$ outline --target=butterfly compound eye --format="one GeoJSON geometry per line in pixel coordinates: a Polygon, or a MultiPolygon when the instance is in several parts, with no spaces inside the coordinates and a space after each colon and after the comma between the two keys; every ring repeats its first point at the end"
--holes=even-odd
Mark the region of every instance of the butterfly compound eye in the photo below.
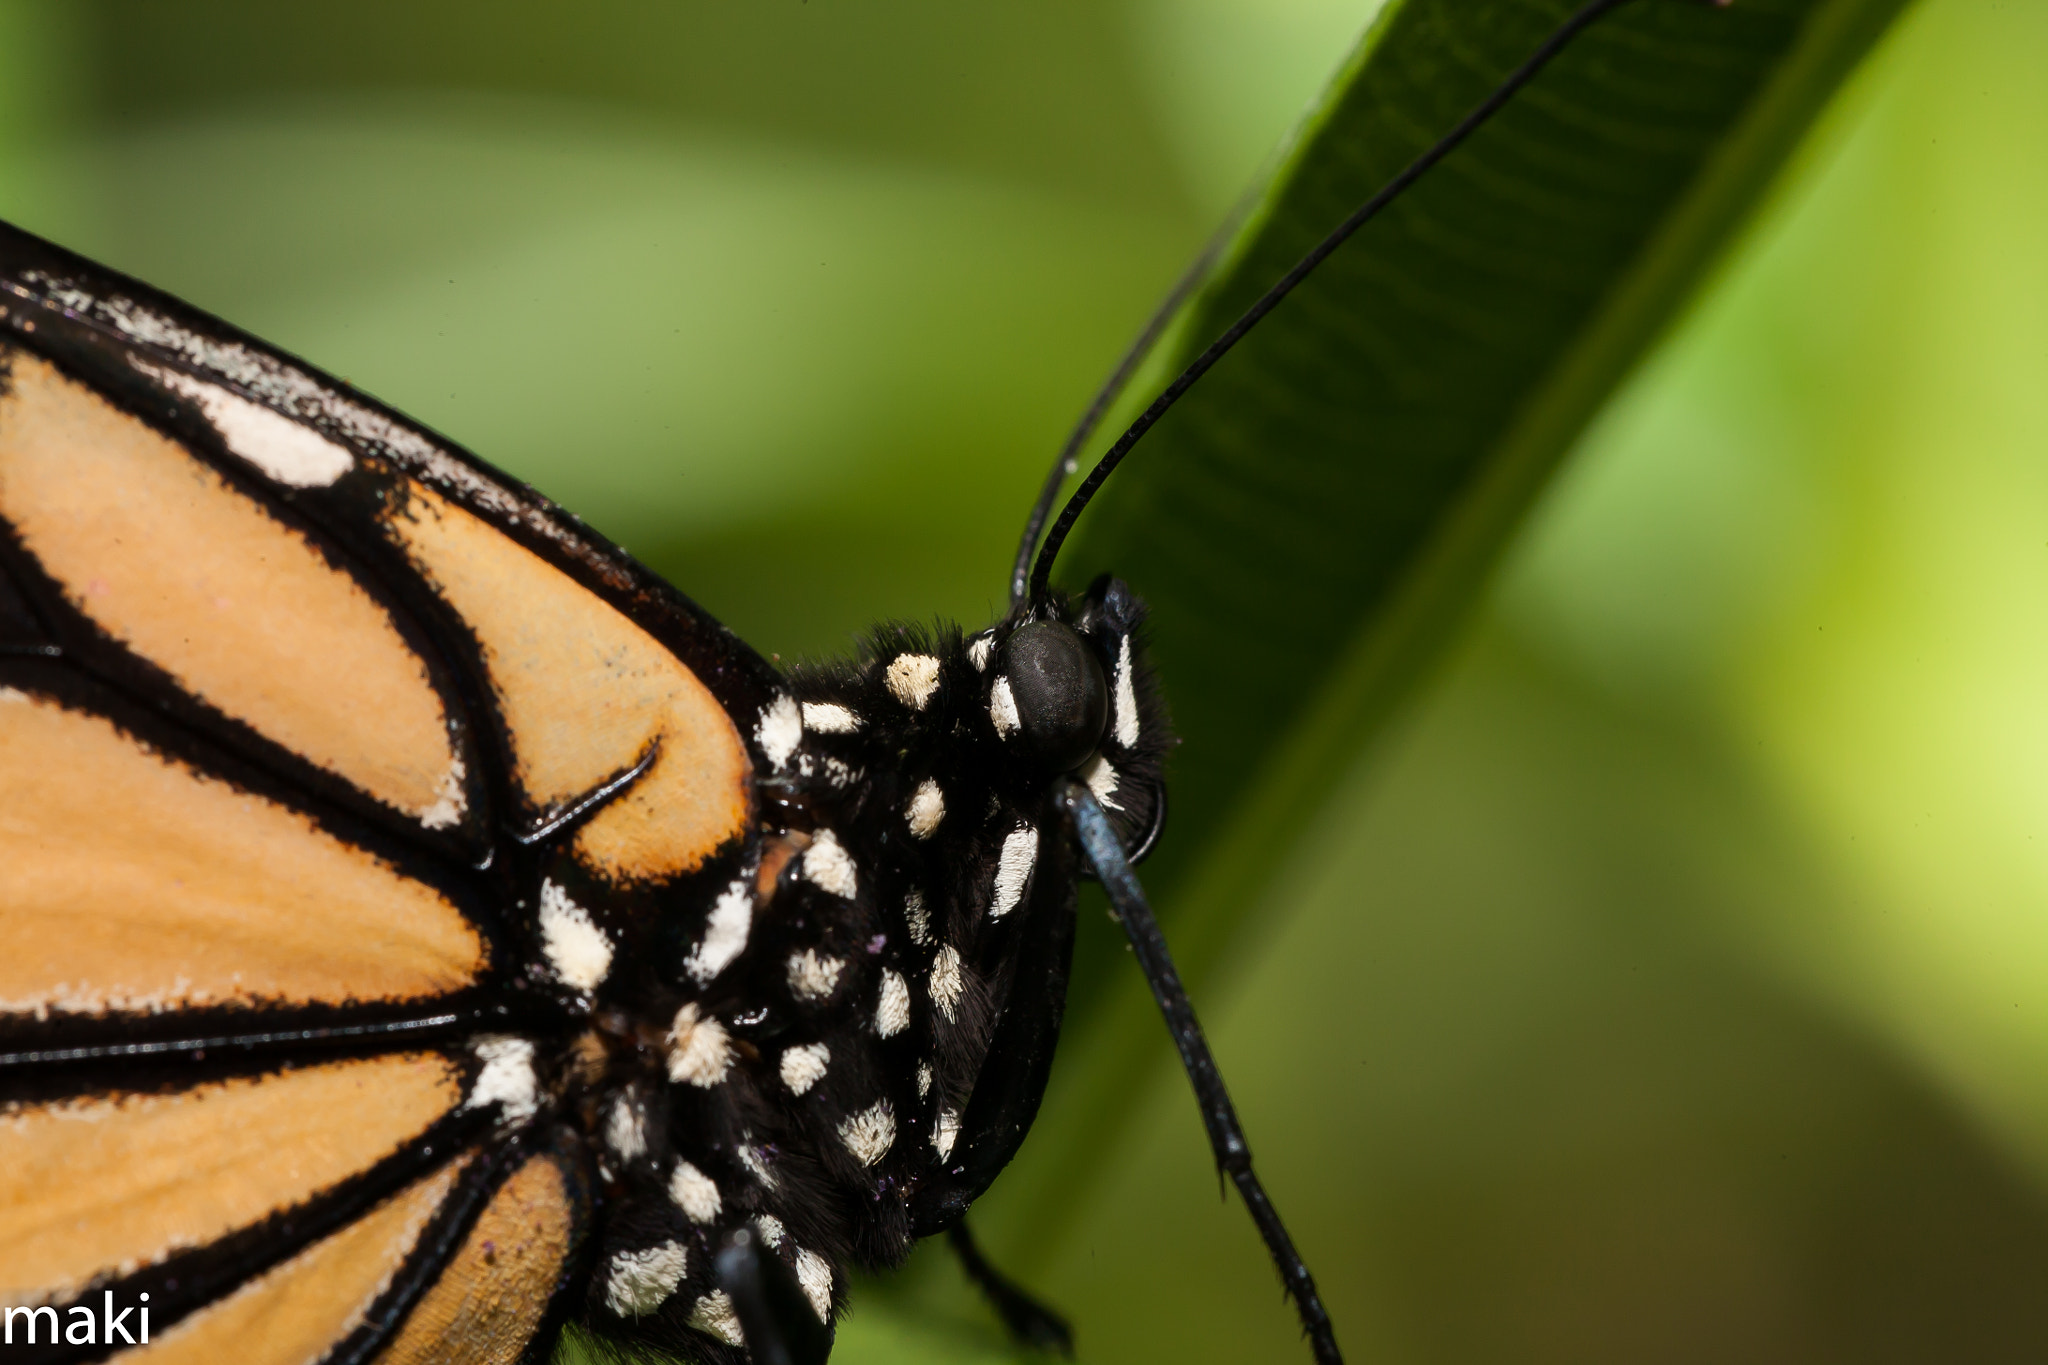
{"type": "Polygon", "coordinates": [[[1104,672],[1092,649],[1071,627],[1055,621],[1036,621],[1017,628],[1002,646],[1000,672],[1008,681],[1017,712],[1018,739],[1039,762],[1054,771],[1066,771],[1080,764],[1094,751],[1104,734],[1108,713],[1108,690],[1104,672]]]}

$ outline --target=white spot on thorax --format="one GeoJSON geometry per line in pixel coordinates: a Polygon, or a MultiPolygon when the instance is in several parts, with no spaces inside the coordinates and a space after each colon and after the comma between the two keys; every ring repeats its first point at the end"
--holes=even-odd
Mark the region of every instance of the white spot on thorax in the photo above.
{"type": "Polygon", "coordinates": [[[999,676],[993,683],[991,691],[990,711],[992,722],[999,736],[1007,737],[1019,728],[1020,721],[1010,683],[1007,677],[999,676]]]}
{"type": "Polygon", "coordinates": [[[1119,775],[1105,757],[1098,753],[1083,768],[1080,774],[1098,802],[1107,810],[1122,810],[1122,805],[1114,800],[1113,796],[1119,785],[1119,775]]]}
{"type": "Polygon", "coordinates": [[[793,1094],[801,1095],[805,1093],[827,1074],[831,1054],[828,1046],[822,1042],[788,1048],[782,1053],[779,1069],[781,1078],[793,1094]]]}
{"type": "Polygon", "coordinates": [[[934,1072],[929,1062],[920,1062],[917,1073],[917,1082],[918,1092],[921,1099],[928,1096],[934,1079],[934,1072]]]}
{"type": "Polygon", "coordinates": [[[945,1107],[938,1113],[932,1137],[932,1144],[941,1160],[948,1158],[955,1144],[960,1130],[960,1113],[953,1108],[945,1107]]]}
{"type": "Polygon", "coordinates": [[[693,1223],[708,1224],[716,1220],[722,1209],[722,1198],[716,1183],[688,1161],[678,1161],[671,1175],[668,1188],[671,1200],[693,1223]]]}
{"type": "Polygon", "coordinates": [[[940,675],[940,661],[934,656],[918,654],[904,654],[893,659],[885,671],[885,683],[890,693],[912,710],[923,710],[938,686],[940,675]]]}
{"type": "Polygon", "coordinates": [[[687,1269],[687,1250],[680,1244],[672,1240],[646,1250],[618,1252],[612,1259],[606,1290],[606,1305],[620,1317],[641,1317],[656,1311],[674,1291],[684,1277],[687,1269]]]}
{"type": "Polygon", "coordinates": [[[821,1322],[829,1323],[833,1275],[830,1266],[823,1258],[808,1250],[799,1248],[795,1255],[795,1268],[798,1281],[821,1322]]]}
{"type": "Polygon", "coordinates": [[[696,1299],[687,1324],[737,1347],[744,1345],[744,1337],[731,1299],[725,1291],[718,1290],[696,1299]]]}
{"type": "Polygon", "coordinates": [[[802,720],[805,727],[818,733],[835,734],[856,733],[861,727],[861,720],[855,713],[844,705],[826,702],[804,702],[802,706],[802,720]]]}
{"type": "Polygon", "coordinates": [[[704,939],[694,947],[684,963],[685,969],[698,984],[708,983],[744,950],[749,936],[752,912],[752,891],[745,879],[733,882],[717,899],[708,917],[704,939]]]}
{"type": "Polygon", "coordinates": [[[793,955],[788,959],[787,972],[789,986],[793,995],[806,1002],[814,1002],[830,996],[835,989],[845,965],[842,959],[820,956],[814,950],[806,949],[802,953],[793,955]]]}
{"type": "Polygon", "coordinates": [[[872,1166],[885,1156],[893,1144],[895,1136],[895,1120],[892,1107],[885,1099],[843,1120],[836,1129],[841,1142],[863,1165],[872,1166]]]}
{"type": "Polygon", "coordinates": [[[1126,635],[1120,640],[1113,690],[1113,727],[1116,741],[1127,750],[1138,743],[1140,728],[1133,677],[1130,636],[1126,635]]]}
{"type": "Polygon", "coordinates": [[[1015,908],[1021,900],[1033,871],[1038,847],[1038,833],[1035,828],[1028,825],[1014,831],[1006,837],[1000,853],[994,880],[990,914],[991,918],[999,919],[1015,908]]]}
{"type": "Polygon", "coordinates": [[[963,988],[961,960],[956,949],[950,945],[942,947],[936,955],[928,977],[928,993],[948,1022],[952,1022],[963,988]]]}
{"type": "Polygon", "coordinates": [[[498,1104],[505,1122],[520,1122],[532,1117],[538,1106],[538,1083],[534,1067],[535,1046],[525,1039],[503,1036],[478,1038],[472,1050],[483,1066],[463,1107],[467,1110],[498,1104]]]}
{"type": "Polygon", "coordinates": [[[850,899],[854,897],[857,887],[856,869],[852,857],[829,829],[819,833],[815,841],[803,854],[803,875],[814,884],[831,894],[850,899]]]}
{"type": "Polygon", "coordinates": [[[933,834],[945,816],[945,799],[939,784],[933,778],[926,778],[919,783],[906,808],[908,827],[915,838],[926,839],[933,834]]]}
{"type": "Polygon", "coordinates": [[[983,635],[970,642],[966,652],[970,663],[977,672],[985,671],[994,646],[994,636],[983,635]]]}
{"type": "Polygon", "coordinates": [[[173,390],[195,400],[230,451],[286,487],[329,487],[355,466],[352,453],[312,428],[214,384],[130,358],[133,365],[173,390]]]}
{"type": "Polygon", "coordinates": [[[791,697],[779,696],[762,710],[755,731],[755,740],[772,767],[782,769],[802,741],[802,716],[797,704],[791,697]]]}
{"type": "Polygon", "coordinates": [[[912,889],[906,894],[905,909],[908,931],[913,943],[922,946],[930,942],[929,921],[922,890],[912,889]]]}
{"type": "Polygon", "coordinates": [[[607,1144],[622,1160],[632,1160],[645,1154],[647,1150],[644,1109],[636,1097],[620,1095],[613,1099],[606,1119],[605,1138],[607,1144]]]}
{"type": "Polygon", "coordinates": [[[610,940],[563,888],[545,879],[541,885],[539,919],[543,951],[559,980],[578,991],[591,991],[605,979],[612,961],[614,949],[610,940]]]}
{"type": "Polygon", "coordinates": [[[889,1038],[903,1031],[910,1024],[910,999],[909,988],[903,977],[892,970],[883,969],[876,1018],[876,1030],[880,1037],[889,1038]]]}
{"type": "Polygon", "coordinates": [[[777,1180],[769,1168],[765,1154],[759,1147],[748,1142],[740,1144],[736,1153],[742,1165],[765,1187],[773,1191],[777,1185],[777,1180]]]}
{"type": "Polygon", "coordinates": [[[714,1087],[724,1080],[732,1063],[732,1049],[726,1030],[716,1018],[701,1015],[696,1002],[684,1004],[678,1011],[668,1037],[667,1070],[671,1081],[688,1083],[704,1088],[714,1087]]]}

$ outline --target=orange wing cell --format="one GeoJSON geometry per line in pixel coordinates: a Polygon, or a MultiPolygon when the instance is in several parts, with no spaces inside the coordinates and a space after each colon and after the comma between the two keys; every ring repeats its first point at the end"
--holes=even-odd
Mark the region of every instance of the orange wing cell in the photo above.
{"type": "Polygon", "coordinates": [[[615,608],[471,513],[415,484],[408,499],[385,519],[388,532],[475,634],[515,749],[518,782],[538,811],[569,805],[654,750],[652,768],[623,794],[603,807],[578,833],[576,849],[589,868],[617,882],[658,880],[692,870],[747,827],[751,765],[738,731],[722,706],[688,667],[615,608]]]}

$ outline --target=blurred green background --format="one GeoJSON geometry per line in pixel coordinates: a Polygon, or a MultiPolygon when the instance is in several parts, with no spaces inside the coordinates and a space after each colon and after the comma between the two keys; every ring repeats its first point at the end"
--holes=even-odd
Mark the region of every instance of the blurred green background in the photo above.
{"type": "MultiPolygon", "coordinates": [[[[2048,6],[1920,0],[1843,92],[1709,288],[1581,443],[1455,656],[1319,817],[1304,858],[1261,900],[1254,943],[1200,999],[1266,1173],[1358,1362],[2036,1361],[2048,1342],[2048,305],[2048,6]]],[[[0,215],[184,295],[364,386],[533,482],[645,557],[767,652],[834,652],[874,617],[990,614],[1031,487],[1095,378],[1340,58],[1370,6],[1321,0],[597,4],[0,0],[0,215]]],[[[1017,1216],[1063,1195],[1022,1178],[991,1195],[988,1221],[1008,1263],[1076,1317],[1085,1362],[1306,1359],[1241,1209],[1220,1202],[1192,1105],[1163,1045],[1133,1123],[1099,1153],[1099,1178],[1063,1220],[1017,1216]]],[[[1004,1360],[999,1336],[941,1256],[922,1253],[902,1278],[860,1287],[835,1360],[1004,1360]]]]}

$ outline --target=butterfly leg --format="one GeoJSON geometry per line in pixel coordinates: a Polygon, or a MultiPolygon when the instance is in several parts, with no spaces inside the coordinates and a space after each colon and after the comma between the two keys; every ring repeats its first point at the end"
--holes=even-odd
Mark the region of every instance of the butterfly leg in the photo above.
{"type": "Polygon", "coordinates": [[[963,1219],[950,1229],[948,1240],[969,1278],[976,1284],[1003,1322],[1013,1340],[1026,1347],[1055,1352],[1071,1360],[1074,1352],[1070,1327],[1061,1316],[1032,1297],[985,1258],[963,1219]]]}
{"type": "Polygon", "coordinates": [[[731,1298],[753,1365],[825,1365],[833,1346],[833,1331],[820,1320],[790,1270],[764,1249],[756,1233],[742,1228],[727,1238],[715,1257],[714,1272],[720,1288],[731,1298]]]}
{"type": "Polygon", "coordinates": [[[1056,788],[1056,798],[1069,814],[1086,859],[1094,867],[1160,1007],[1194,1089],[1220,1172],[1236,1185],[1293,1300],[1319,1365],[1342,1365],[1332,1327],[1312,1277],[1253,1170],[1250,1150],[1233,1106],[1145,896],[1106,814],[1086,786],[1063,779],[1056,788]]]}

